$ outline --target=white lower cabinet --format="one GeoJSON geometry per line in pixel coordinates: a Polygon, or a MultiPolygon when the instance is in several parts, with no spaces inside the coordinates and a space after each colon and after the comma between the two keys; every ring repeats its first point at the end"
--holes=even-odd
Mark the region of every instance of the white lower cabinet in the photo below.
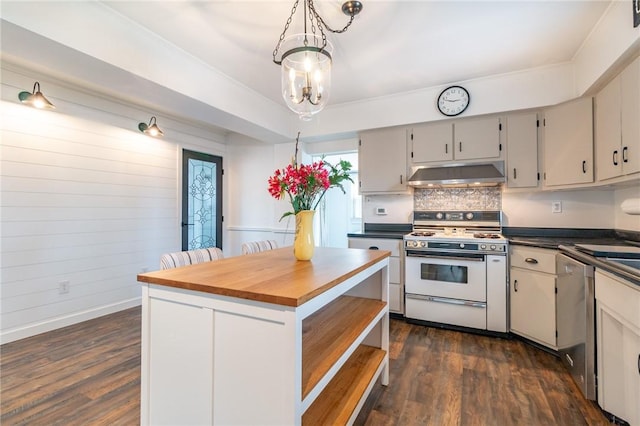
{"type": "Polygon", "coordinates": [[[626,421],[631,425],[640,425],[640,289],[634,288],[633,284],[625,284],[622,279],[605,272],[596,270],[595,279],[596,309],[596,324],[598,379],[598,403],[602,409],[626,421]]]}
{"type": "Polygon", "coordinates": [[[538,343],[553,349],[557,349],[556,331],[556,290],[555,258],[556,250],[528,247],[510,246],[510,331],[538,343]]]}
{"type": "Polygon", "coordinates": [[[403,252],[403,240],[399,239],[367,238],[349,238],[348,244],[349,248],[372,249],[389,250],[391,254],[389,261],[389,312],[394,313],[404,314],[404,305],[403,252]]]}

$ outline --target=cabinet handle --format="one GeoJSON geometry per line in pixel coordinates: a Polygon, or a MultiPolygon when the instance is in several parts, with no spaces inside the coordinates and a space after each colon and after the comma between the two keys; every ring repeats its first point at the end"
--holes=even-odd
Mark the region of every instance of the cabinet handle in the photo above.
{"type": "Polygon", "coordinates": [[[400,184],[403,184],[403,175],[400,175],[400,184]]]}
{"type": "Polygon", "coordinates": [[[617,166],[618,165],[618,161],[617,157],[618,155],[618,151],[614,149],[612,157],[613,165],[617,166]]]}
{"type": "Polygon", "coordinates": [[[516,179],[517,177],[517,172],[515,167],[513,170],[513,178],[516,179]]]}
{"type": "Polygon", "coordinates": [[[462,143],[460,140],[459,145],[459,152],[462,152],[462,143]]]}
{"type": "Polygon", "coordinates": [[[445,144],[445,154],[448,154],[448,144],[445,144]]]}
{"type": "Polygon", "coordinates": [[[628,158],[627,154],[628,150],[628,147],[624,146],[622,152],[622,158],[624,163],[626,163],[628,162],[628,158]]]}
{"type": "Polygon", "coordinates": [[[516,280],[514,280],[514,292],[517,292],[518,290],[518,281],[516,280]]]}
{"type": "Polygon", "coordinates": [[[639,352],[638,359],[638,371],[640,375],[640,354],[639,352]]]}
{"type": "Polygon", "coordinates": [[[527,263],[534,264],[538,264],[538,260],[534,258],[529,258],[531,257],[525,259],[526,264],[527,263]]]}
{"type": "Polygon", "coordinates": [[[379,250],[379,247],[375,246],[371,246],[370,245],[369,250],[379,250]]]}
{"type": "Polygon", "coordinates": [[[582,169],[583,173],[586,173],[586,160],[582,162],[582,169]]]}

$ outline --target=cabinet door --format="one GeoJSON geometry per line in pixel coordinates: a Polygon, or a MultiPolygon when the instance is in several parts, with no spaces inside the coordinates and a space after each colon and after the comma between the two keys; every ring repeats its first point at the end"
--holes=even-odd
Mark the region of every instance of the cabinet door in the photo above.
{"type": "Polygon", "coordinates": [[[624,174],[640,172],[640,68],[640,58],[638,58],[621,73],[621,99],[622,145],[622,166],[624,174]]]}
{"type": "Polygon", "coordinates": [[[598,306],[597,311],[598,345],[598,376],[599,388],[598,403],[605,410],[633,425],[640,424],[640,364],[640,336],[631,329],[617,319],[615,313],[610,312],[607,306],[598,306]]]}
{"type": "Polygon", "coordinates": [[[525,114],[516,114],[508,117],[507,122],[507,186],[513,188],[537,187],[538,183],[538,145],[537,140],[538,118],[536,113],[529,113],[525,114]]]}
{"type": "Polygon", "coordinates": [[[469,159],[488,159],[500,157],[500,122],[498,117],[489,117],[491,118],[469,119],[462,120],[454,122],[454,158],[458,160],[469,159]]]}
{"type": "Polygon", "coordinates": [[[593,170],[593,132],[592,97],[578,99],[545,109],[544,167],[545,185],[552,186],[585,183],[593,182],[594,175],[593,170]]]}
{"type": "Polygon", "coordinates": [[[512,267],[510,293],[511,331],[534,341],[552,348],[556,348],[555,287],[555,275],[523,270],[512,267]]]}
{"type": "Polygon", "coordinates": [[[419,163],[445,161],[453,159],[453,125],[450,121],[445,123],[437,123],[419,126],[414,127],[411,131],[411,143],[412,149],[411,151],[412,163],[419,163]]]}
{"type": "Polygon", "coordinates": [[[359,152],[359,169],[360,193],[398,193],[406,191],[406,130],[402,128],[394,128],[361,133],[359,152]]]}
{"type": "Polygon", "coordinates": [[[603,180],[621,175],[622,171],[621,130],[621,79],[617,76],[595,96],[595,138],[594,142],[596,155],[597,177],[598,180],[603,180]]]}

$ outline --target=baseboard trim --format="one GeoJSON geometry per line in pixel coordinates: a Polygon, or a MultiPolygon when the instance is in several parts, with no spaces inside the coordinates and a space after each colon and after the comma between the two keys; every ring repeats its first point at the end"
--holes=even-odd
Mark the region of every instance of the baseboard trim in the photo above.
{"type": "Polygon", "coordinates": [[[54,330],[106,315],[141,305],[141,297],[134,298],[107,305],[94,308],[50,319],[18,328],[0,331],[0,344],[8,343],[37,335],[46,332],[54,330]]]}

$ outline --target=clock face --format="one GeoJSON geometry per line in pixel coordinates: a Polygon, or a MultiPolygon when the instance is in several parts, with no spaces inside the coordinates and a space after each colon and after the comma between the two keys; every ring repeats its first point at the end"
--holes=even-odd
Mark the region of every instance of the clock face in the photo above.
{"type": "Polygon", "coordinates": [[[455,116],[460,114],[469,106],[470,96],[466,89],[460,86],[451,86],[442,91],[438,98],[437,105],[438,108],[441,113],[447,116],[455,116]]]}

